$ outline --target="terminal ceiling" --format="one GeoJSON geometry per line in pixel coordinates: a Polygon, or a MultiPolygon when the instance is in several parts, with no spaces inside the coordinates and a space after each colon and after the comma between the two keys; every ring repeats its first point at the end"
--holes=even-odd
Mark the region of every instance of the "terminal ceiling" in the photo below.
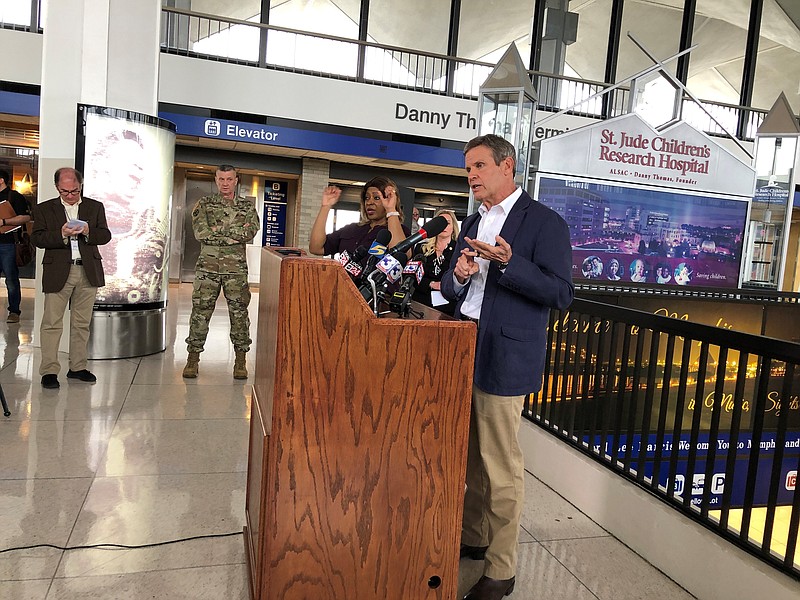
{"type": "MultiPolygon", "coordinates": [[[[699,45],[691,54],[689,87],[699,98],[738,104],[750,0],[699,0],[692,43],[699,45]]],[[[796,0],[764,0],[756,85],[752,106],[770,109],[781,89],[785,92],[794,111],[800,110],[800,1],[796,0]]],[[[457,56],[475,60],[496,59],[513,39],[525,57],[530,47],[528,40],[533,0],[462,0],[461,32],[481,32],[461,36],[457,56]]],[[[447,42],[438,19],[419,17],[434,10],[449,10],[449,0],[405,0],[401,2],[371,2],[370,41],[399,47],[420,48],[419,39],[426,40],[425,50],[445,54],[447,42]]],[[[677,52],[683,0],[626,0],[622,26],[633,33],[658,57],[665,58],[677,52]]],[[[606,48],[607,30],[608,15],[609,0],[570,0],[568,10],[578,14],[578,41],[568,51],[568,65],[583,79],[604,81],[603,65],[597,59],[597,48],[606,48]]],[[[271,10],[283,14],[282,22],[304,23],[303,15],[319,11],[327,13],[326,23],[341,20],[358,24],[361,0],[272,0],[271,10]]],[[[193,11],[248,20],[259,13],[261,0],[186,0],[193,11]]],[[[617,79],[623,79],[650,65],[650,61],[627,40],[622,40],[617,79]]]]}

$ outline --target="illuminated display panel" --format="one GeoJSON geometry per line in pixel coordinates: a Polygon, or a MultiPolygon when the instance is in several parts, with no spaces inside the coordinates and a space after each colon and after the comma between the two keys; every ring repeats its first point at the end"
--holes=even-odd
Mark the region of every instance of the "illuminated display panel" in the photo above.
{"type": "Polygon", "coordinates": [[[161,119],[129,111],[93,106],[81,106],[79,112],[77,151],[79,169],[84,173],[84,195],[103,202],[112,236],[110,243],[101,247],[106,285],[98,290],[96,306],[101,309],[140,309],[165,307],[168,286],[167,271],[169,250],[170,214],[173,180],[175,132],[172,124],[161,119]]]}
{"type": "Polygon", "coordinates": [[[694,193],[658,188],[603,183],[597,180],[541,175],[537,180],[537,199],[560,214],[569,225],[573,251],[572,275],[575,281],[587,281],[649,284],[655,286],[684,286],[738,288],[743,239],[749,206],[747,201],[731,196],[694,193]]]}

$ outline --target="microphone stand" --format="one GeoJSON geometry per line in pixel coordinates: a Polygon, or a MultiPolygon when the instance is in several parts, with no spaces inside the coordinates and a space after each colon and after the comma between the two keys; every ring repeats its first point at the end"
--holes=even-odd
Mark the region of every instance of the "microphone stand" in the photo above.
{"type": "Polygon", "coordinates": [[[9,417],[11,414],[1,384],[0,385],[0,402],[2,405],[3,413],[5,417],[9,417]]]}
{"type": "Polygon", "coordinates": [[[376,285],[374,281],[373,277],[376,271],[374,271],[367,276],[367,280],[370,285],[372,293],[372,304],[373,312],[377,318],[379,317],[378,304],[378,295],[376,285]]]}

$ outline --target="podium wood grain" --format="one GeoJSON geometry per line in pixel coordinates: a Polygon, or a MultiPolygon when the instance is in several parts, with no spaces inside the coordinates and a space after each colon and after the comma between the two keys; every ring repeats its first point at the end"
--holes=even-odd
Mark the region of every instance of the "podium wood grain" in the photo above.
{"type": "Polygon", "coordinates": [[[252,594],[255,599],[378,599],[455,598],[458,576],[458,556],[475,339],[475,325],[450,319],[432,310],[425,320],[374,317],[338,263],[326,259],[286,258],[266,248],[262,256],[257,348],[248,473],[246,542],[252,594]]]}

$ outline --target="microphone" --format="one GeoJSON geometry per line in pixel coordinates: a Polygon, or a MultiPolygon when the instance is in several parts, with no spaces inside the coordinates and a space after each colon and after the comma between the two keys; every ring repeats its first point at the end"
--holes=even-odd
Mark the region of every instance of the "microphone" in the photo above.
{"type": "Polygon", "coordinates": [[[354,252],[352,256],[345,250],[339,254],[338,260],[354,282],[359,280],[360,276],[364,270],[363,266],[360,262],[368,255],[368,250],[363,246],[359,246],[354,252]]]}
{"type": "Polygon", "coordinates": [[[412,260],[407,263],[402,272],[404,277],[400,289],[413,293],[414,289],[421,281],[424,275],[424,268],[423,263],[424,257],[421,253],[414,256],[412,260]]]}
{"type": "Polygon", "coordinates": [[[381,259],[376,266],[376,270],[379,271],[385,275],[385,280],[390,284],[398,281],[401,277],[403,273],[403,270],[408,259],[403,260],[403,257],[396,257],[390,254],[381,259]]]}
{"type": "Polygon", "coordinates": [[[396,312],[401,316],[407,316],[410,310],[409,303],[416,287],[421,281],[424,275],[423,258],[423,254],[416,254],[412,260],[407,263],[403,270],[402,282],[399,289],[392,294],[388,301],[389,306],[392,311],[396,312]]]}
{"type": "Polygon", "coordinates": [[[384,294],[390,285],[396,282],[401,278],[404,267],[408,260],[406,255],[395,256],[392,254],[386,254],[376,265],[375,269],[366,276],[366,282],[358,289],[366,301],[375,301],[384,294]]]}
{"type": "Polygon", "coordinates": [[[378,232],[368,251],[369,256],[362,271],[362,274],[370,274],[374,269],[376,264],[386,253],[388,244],[391,242],[392,236],[391,232],[387,229],[383,229],[378,232]]]}
{"type": "Polygon", "coordinates": [[[417,243],[430,237],[434,237],[438,235],[447,228],[449,222],[444,216],[440,215],[425,223],[424,228],[420,228],[418,232],[409,236],[400,242],[395,246],[389,249],[390,253],[396,256],[407,251],[417,243]]]}

